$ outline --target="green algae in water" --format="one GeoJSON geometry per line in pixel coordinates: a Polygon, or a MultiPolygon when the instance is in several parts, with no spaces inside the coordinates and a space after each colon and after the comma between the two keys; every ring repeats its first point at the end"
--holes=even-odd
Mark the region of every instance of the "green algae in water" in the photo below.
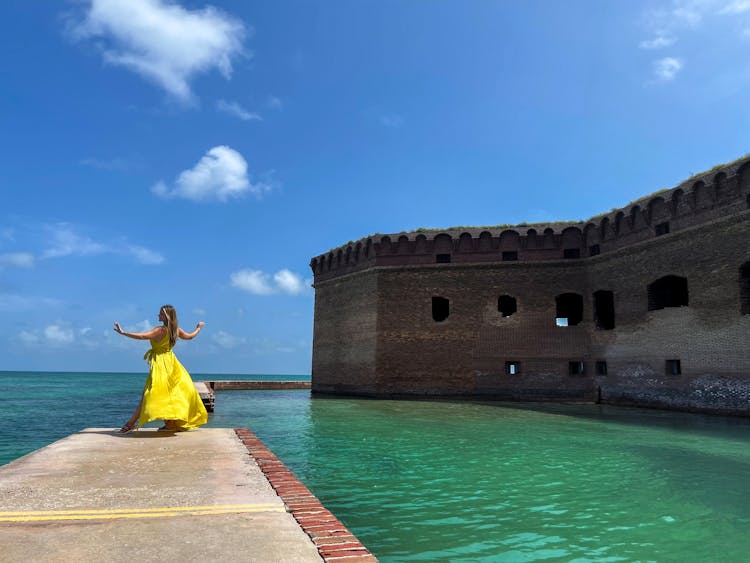
{"type": "Polygon", "coordinates": [[[750,476],[749,424],[747,420],[601,406],[529,405],[312,399],[304,392],[228,392],[217,395],[217,414],[211,424],[223,425],[222,420],[244,415],[241,425],[250,427],[382,561],[744,561],[750,548],[750,496],[747,483],[750,476]]]}

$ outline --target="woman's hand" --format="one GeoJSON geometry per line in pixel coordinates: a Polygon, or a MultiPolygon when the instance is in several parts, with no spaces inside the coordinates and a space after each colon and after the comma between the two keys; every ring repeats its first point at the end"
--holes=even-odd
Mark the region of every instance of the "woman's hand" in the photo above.
{"type": "Polygon", "coordinates": [[[202,321],[197,323],[196,328],[197,330],[201,330],[205,324],[206,323],[202,321]]]}
{"type": "Polygon", "coordinates": [[[120,333],[118,334],[123,334],[124,331],[122,329],[119,323],[118,322],[114,322],[114,328],[115,332],[120,333]]]}

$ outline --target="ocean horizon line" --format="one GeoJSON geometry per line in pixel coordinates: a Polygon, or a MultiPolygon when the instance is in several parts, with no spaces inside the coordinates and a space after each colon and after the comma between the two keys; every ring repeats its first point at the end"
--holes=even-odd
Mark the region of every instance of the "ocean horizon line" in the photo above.
{"type": "MultiPolygon", "coordinates": [[[[258,373],[214,373],[196,372],[190,374],[194,381],[199,379],[209,377],[218,380],[219,377],[226,378],[248,378],[252,377],[279,378],[284,377],[294,381],[298,380],[303,381],[311,380],[311,374],[258,373]]],[[[100,371],[78,370],[16,370],[0,369],[0,375],[7,374],[57,374],[61,375],[70,374],[84,375],[88,374],[95,375],[134,375],[145,373],[141,371],[100,371]]]]}

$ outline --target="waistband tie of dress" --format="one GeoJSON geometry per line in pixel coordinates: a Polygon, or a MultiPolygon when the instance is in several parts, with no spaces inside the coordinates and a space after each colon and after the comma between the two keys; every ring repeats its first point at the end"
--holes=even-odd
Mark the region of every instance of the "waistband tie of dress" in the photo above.
{"type": "Polygon", "coordinates": [[[161,350],[161,351],[151,348],[145,353],[143,357],[146,362],[150,364],[154,359],[157,355],[164,354],[171,352],[171,348],[167,350],[161,350]]]}

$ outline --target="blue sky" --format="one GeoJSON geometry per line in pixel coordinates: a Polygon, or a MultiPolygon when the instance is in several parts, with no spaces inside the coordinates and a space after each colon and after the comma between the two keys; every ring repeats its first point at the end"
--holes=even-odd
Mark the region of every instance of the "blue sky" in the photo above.
{"type": "Polygon", "coordinates": [[[155,326],[160,305],[175,304],[186,329],[203,319],[208,324],[198,339],[179,345],[178,354],[192,373],[310,373],[313,305],[309,259],[332,248],[373,233],[455,226],[584,219],[680,182],[693,174],[750,153],[750,0],[569,1],[380,0],[232,1],[100,0],[51,3],[5,0],[0,5],[2,33],[0,104],[0,370],[143,371],[143,345],[113,333],[114,320],[133,331],[155,326]]]}

